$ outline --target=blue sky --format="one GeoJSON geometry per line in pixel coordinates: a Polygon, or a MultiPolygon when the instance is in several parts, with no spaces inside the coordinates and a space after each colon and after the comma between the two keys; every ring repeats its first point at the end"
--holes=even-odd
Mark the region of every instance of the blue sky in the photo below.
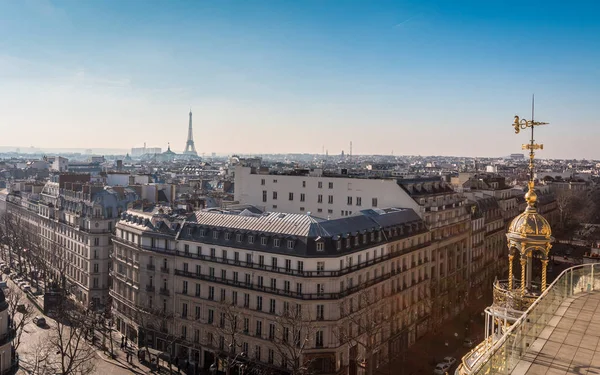
{"type": "Polygon", "coordinates": [[[540,157],[600,158],[596,109],[600,100],[600,1],[574,1],[224,1],[92,0],[86,1],[0,0],[0,86],[0,146],[127,148],[146,144],[182,150],[185,144],[188,108],[193,109],[196,147],[205,153],[320,152],[323,146],[332,154],[342,152],[352,140],[354,153],[433,154],[495,156],[518,152],[526,137],[512,134],[510,124],[515,113],[529,119],[531,94],[536,93],[536,118],[552,124],[537,134],[545,147],[540,157]]]}

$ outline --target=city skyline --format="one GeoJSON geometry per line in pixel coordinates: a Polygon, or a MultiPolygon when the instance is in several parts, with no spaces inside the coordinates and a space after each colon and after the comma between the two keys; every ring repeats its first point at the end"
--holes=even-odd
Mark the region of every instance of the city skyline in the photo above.
{"type": "Polygon", "coordinates": [[[0,41],[0,99],[5,107],[0,111],[3,139],[0,146],[51,148],[114,148],[126,150],[144,143],[182,152],[186,141],[189,107],[194,112],[194,139],[198,153],[239,154],[321,153],[324,146],[332,155],[348,149],[352,140],[354,154],[439,155],[498,156],[519,152],[522,141],[509,130],[513,114],[530,119],[531,94],[536,93],[536,119],[552,124],[538,141],[546,146],[540,158],[575,158],[600,159],[593,140],[598,133],[592,114],[600,93],[593,84],[599,74],[594,64],[600,54],[597,41],[599,5],[583,1],[567,7],[558,2],[503,2],[503,6],[464,1],[459,4],[446,2],[393,3],[335,2],[234,2],[230,3],[160,2],[111,2],[33,1],[0,3],[0,32],[13,37],[0,41]]]}

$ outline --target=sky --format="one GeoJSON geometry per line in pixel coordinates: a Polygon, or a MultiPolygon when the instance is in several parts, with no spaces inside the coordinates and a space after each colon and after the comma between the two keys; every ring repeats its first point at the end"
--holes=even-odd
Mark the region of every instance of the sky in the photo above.
{"type": "Polygon", "coordinates": [[[501,156],[519,152],[528,135],[515,135],[511,125],[514,115],[531,119],[531,96],[535,94],[535,119],[551,123],[536,132],[536,141],[545,145],[539,157],[600,159],[598,112],[600,93],[600,1],[424,0],[404,1],[300,0],[244,1],[74,0],[0,0],[0,146],[72,148],[128,148],[146,145],[181,152],[186,143],[189,109],[193,110],[194,138],[198,153],[321,153],[324,148],[331,154],[348,153],[352,141],[354,154],[501,156]]]}

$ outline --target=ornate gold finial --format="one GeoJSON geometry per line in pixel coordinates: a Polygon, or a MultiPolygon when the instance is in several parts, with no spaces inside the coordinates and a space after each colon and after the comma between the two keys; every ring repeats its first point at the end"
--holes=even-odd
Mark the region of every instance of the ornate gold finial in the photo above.
{"type": "Polygon", "coordinates": [[[528,209],[535,209],[535,205],[537,201],[537,194],[535,193],[534,174],[534,162],[535,150],[543,150],[543,144],[536,144],[534,141],[534,127],[542,125],[546,125],[549,123],[541,122],[536,122],[533,120],[534,114],[534,102],[532,99],[532,120],[520,119],[519,115],[514,117],[514,121],[512,125],[515,129],[515,133],[518,134],[521,129],[531,128],[531,134],[530,143],[522,145],[522,150],[529,150],[529,172],[528,191],[525,196],[525,198],[528,204],[528,209]]]}

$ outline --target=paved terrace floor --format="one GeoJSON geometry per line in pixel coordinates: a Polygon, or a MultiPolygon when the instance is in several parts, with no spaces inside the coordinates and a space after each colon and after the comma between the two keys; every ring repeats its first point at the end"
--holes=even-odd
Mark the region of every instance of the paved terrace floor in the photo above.
{"type": "Polygon", "coordinates": [[[534,342],[528,352],[513,370],[512,375],[534,375],[549,374],[553,375],[574,374],[588,375],[600,374],[600,292],[591,292],[567,299],[557,311],[547,326],[542,332],[539,339],[534,342]]]}

